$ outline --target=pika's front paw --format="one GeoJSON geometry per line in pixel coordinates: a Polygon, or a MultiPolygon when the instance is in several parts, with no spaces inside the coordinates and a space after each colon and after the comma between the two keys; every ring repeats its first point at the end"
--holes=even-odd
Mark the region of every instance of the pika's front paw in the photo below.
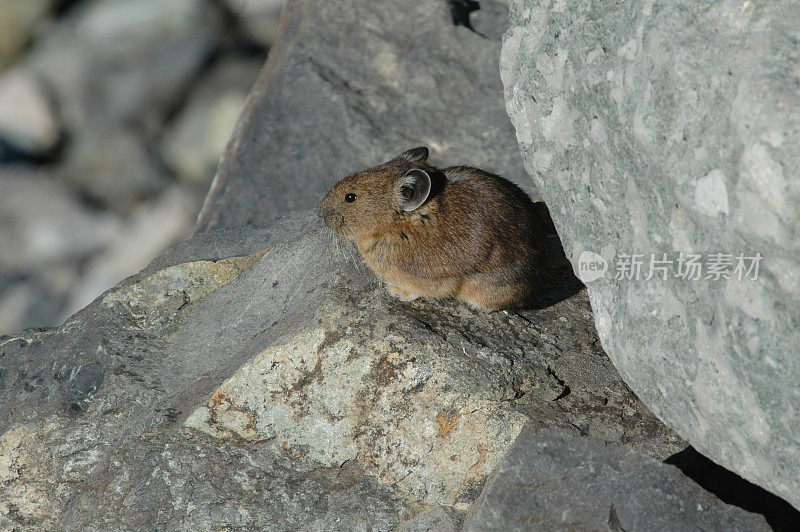
{"type": "Polygon", "coordinates": [[[419,295],[411,292],[407,290],[401,289],[393,285],[387,283],[386,287],[389,293],[393,296],[399,299],[404,302],[408,302],[413,301],[419,298],[419,295]]]}

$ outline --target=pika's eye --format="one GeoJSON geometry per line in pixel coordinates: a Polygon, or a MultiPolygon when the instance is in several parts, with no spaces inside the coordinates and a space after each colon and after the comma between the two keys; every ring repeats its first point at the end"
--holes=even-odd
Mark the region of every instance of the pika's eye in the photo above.
{"type": "Polygon", "coordinates": [[[349,193],[345,195],[345,200],[347,203],[351,203],[355,201],[357,197],[357,195],[353,193],[349,193]]]}

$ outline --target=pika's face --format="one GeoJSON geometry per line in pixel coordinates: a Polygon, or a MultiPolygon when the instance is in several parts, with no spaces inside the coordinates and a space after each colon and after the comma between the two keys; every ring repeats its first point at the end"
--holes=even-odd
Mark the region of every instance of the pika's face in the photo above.
{"type": "Polygon", "coordinates": [[[376,168],[347,176],[334,186],[319,205],[318,213],[327,226],[338,233],[348,236],[355,237],[362,232],[368,232],[374,227],[386,221],[387,214],[393,212],[389,203],[391,184],[394,177],[388,168],[385,172],[376,168]]]}
{"type": "Polygon", "coordinates": [[[329,228],[341,234],[357,239],[361,236],[377,233],[383,228],[390,227],[403,213],[418,208],[427,198],[431,188],[429,173],[417,167],[424,165],[424,160],[427,156],[427,148],[417,148],[379,166],[347,176],[334,186],[318,206],[318,214],[329,228]]]}

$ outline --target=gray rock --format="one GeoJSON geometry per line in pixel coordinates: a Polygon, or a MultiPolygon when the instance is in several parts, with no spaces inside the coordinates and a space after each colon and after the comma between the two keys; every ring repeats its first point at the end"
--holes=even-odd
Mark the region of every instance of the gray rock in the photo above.
{"type": "Polygon", "coordinates": [[[685,445],[631,395],[597,344],[585,292],[578,292],[539,311],[482,313],[451,301],[402,303],[387,296],[351,246],[339,240],[310,213],[295,214],[268,227],[252,226],[203,234],[164,255],[139,274],[125,280],[54,330],[27,331],[0,341],[0,527],[91,529],[152,527],[183,530],[233,527],[319,530],[405,527],[415,531],[437,526],[455,528],[493,466],[498,463],[525,421],[539,427],[576,427],[607,442],[624,443],[662,459],[685,445]]]}
{"type": "Polygon", "coordinates": [[[192,186],[202,186],[205,192],[212,179],[221,156],[231,136],[248,93],[263,64],[261,59],[241,59],[231,56],[220,58],[216,67],[206,74],[196,85],[180,113],[166,129],[160,145],[164,161],[179,179],[192,186]]]}
{"type": "MultiPolygon", "coordinates": [[[[69,293],[68,288],[63,286],[54,286],[37,276],[24,277],[10,276],[7,272],[3,272],[4,279],[0,284],[0,334],[16,333],[24,328],[58,323],[69,293]]],[[[78,276],[77,268],[68,268],[58,268],[65,282],[74,281],[78,276]]]]}
{"type": "Polygon", "coordinates": [[[396,529],[399,532],[454,532],[460,528],[459,526],[461,519],[451,510],[449,511],[441,507],[434,510],[421,513],[414,517],[400,524],[396,529]]]}
{"type": "Polygon", "coordinates": [[[153,146],[167,115],[175,111],[199,71],[218,45],[219,11],[202,0],[178,0],[174,2],[155,0],[112,0],[107,2],[83,2],[70,9],[31,49],[20,63],[23,69],[40,79],[54,103],[67,138],[63,167],[57,168],[54,173],[71,184],[102,207],[129,213],[142,201],[163,192],[168,178],[153,146]]]}
{"type": "Polygon", "coordinates": [[[190,235],[200,200],[188,191],[174,186],[156,199],[140,203],[128,217],[89,210],[79,200],[76,194],[62,183],[22,167],[6,167],[0,178],[0,225],[0,334],[10,334],[30,326],[50,326],[58,324],[123,278],[134,274],[165,249],[190,235]]]}
{"type": "Polygon", "coordinates": [[[228,9],[235,15],[248,36],[265,47],[271,47],[277,39],[279,34],[280,15],[284,0],[223,0],[228,9]]]}
{"type": "Polygon", "coordinates": [[[800,344],[800,238],[796,215],[800,206],[800,80],[800,12],[793,0],[766,3],[707,1],[599,3],[512,1],[509,30],[504,41],[501,65],[507,104],[527,167],[545,197],[574,268],[581,274],[581,255],[609,268],[588,286],[600,339],[626,382],[655,413],[712,460],[800,506],[800,406],[798,348],[800,344]],[[678,276],[678,254],[702,254],[703,269],[700,280],[678,276]],[[615,278],[626,255],[643,254],[641,278],[615,278]],[[763,256],[756,281],[736,271],[739,257],[763,256]],[[728,277],[713,279],[714,253],[729,255],[728,277]],[[659,260],[667,252],[668,268],[647,279],[651,254],[659,260]]]}
{"type": "Polygon", "coordinates": [[[40,156],[52,151],[57,145],[61,137],[60,127],[48,96],[41,81],[28,70],[21,68],[15,68],[4,72],[0,78],[0,140],[9,143],[19,150],[32,157],[40,156]]]}
{"type": "Polygon", "coordinates": [[[481,9],[468,15],[454,9],[455,3],[433,0],[400,4],[390,1],[333,0],[326,2],[291,0],[284,9],[281,36],[249,98],[198,221],[197,231],[268,221],[292,209],[315,207],[329,187],[348,172],[380,163],[406,149],[425,144],[431,148],[433,164],[473,164],[515,181],[537,197],[522,165],[511,127],[503,106],[502,91],[497,70],[500,28],[505,24],[507,6],[498,0],[481,1],[481,9]],[[465,25],[473,19],[486,36],[465,25]]]}
{"type": "Polygon", "coordinates": [[[80,191],[93,201],[106,209],[126,214],[132,213],[143,200],[154,198],[168,187],[168,178],[164,170],[150,151],[144,139],[131,130],[96,124],[86,128],[75,138],[63,163],[54,173],[61,180],[80,191]]]}
{"type": "Polygon", "coordinates": [[[112,0],[79,4],[32,48],[25,62],[45,80],[53,92],[70,133],[79,134],[84,129],[99,123],[105,126],[134,123],[146,128],[160,127],[161,115],[177,105],[187,85],[217,44],[218,16],[203,0],[178,0],[167,2],[156,0],[112,0]]]}
{"type": "Polygon", "coordinates": [[[120,230],[104,248],[86,259],[81,269],[81,276],[71,287],[65,306],[57,323],[61,323],[66,318],[85,306],[102,293],[113,286],[121,279],[134,274],[147,265],[153,258],[169,247],[191,235],[194,219],[200,203],[188,190],[174,186],[153,200],[138,205],[131,215],[123,220],[123,224],[120,230]]]}
{"type": "Polygon", "coordinates": [[[113,216],[87,212],[75,194],[61,183],[55,182],[44,174],[24,167],[5,166],[0,174],[0,224],[4,228],[0,233],[0,271],[23,273],[38,270],[53,264],[85,260],[90,255],[106,246],[120,229],[120,221],[113,216]]]}
{"type": "Polygon", "coordinates": [[[771,530],[763,517],[723,503],[686,477],[677,469],[634,451],[562,430],[545,430],[535,434],[531,431],[524,431],[488,481],[465,523],[464,529],[472,531],[497,530],[594,530],[630,531],[645,530],[771,530]]]}
{"type": "Polygon", "coordinates": [[[2,70],[16,58],[18,54],[27,43],[36,27],[47,14],[57,0],[5,0],[0,7],[0,70],[2,70]]]}
{"type": "Polygon", "coordinates": [[[65,307],[80,278],[82,265],[93,255],[108,247],[122,231],[122,221],[114,215],[87,211],[75,193],[62,184],[43,174],[20,166],[5,166],[0,173],[0,307],[0,334],[13,333],[27,327],[61,324],[65,307]]]}

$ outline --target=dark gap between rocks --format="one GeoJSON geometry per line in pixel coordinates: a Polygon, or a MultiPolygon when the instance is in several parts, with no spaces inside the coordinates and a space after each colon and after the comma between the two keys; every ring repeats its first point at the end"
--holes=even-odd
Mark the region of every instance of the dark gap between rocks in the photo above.
{"type": "Polygon", "coordinates": [[[783,499],[751,483],[705,457],[690,446],[668,458],[663,462],[676,466],[687,476],[725,503],[737,506],[747,511],[763,515],[771,527],[778,532],[800,530],[800,512],[783,499]]]}
{"type": "Polygon", "coordinates": [[[472,12],[480,9],[479,2],[474,0],[447,0],[449,6],[453,24],[457,26],[463,26],[477,34],[482,35],[472,25],[470,21],[470,15],[472,12]]]}
{"type": "Polygon", "coordinates": [[[53,18],[58,18],[62,16],[68,12],[73,6],[82,2],[82,0],[57,0],[54,5],[51,12],[53,18]]]}
{"type": "Polygon", "coordinates": [[[206,0],[208,5],[219,13],[223,25],[222,34],[224,37],[221,47],[224,53],[230,53],[234,52],[238,55],[249,57],[258,56],[264,56],[265,60],[268,52],[268,48],[259,43],[251,36],[247,32],[243,24],[241,13],[237,13],[233,6],[223,0],[206,0]]]}

